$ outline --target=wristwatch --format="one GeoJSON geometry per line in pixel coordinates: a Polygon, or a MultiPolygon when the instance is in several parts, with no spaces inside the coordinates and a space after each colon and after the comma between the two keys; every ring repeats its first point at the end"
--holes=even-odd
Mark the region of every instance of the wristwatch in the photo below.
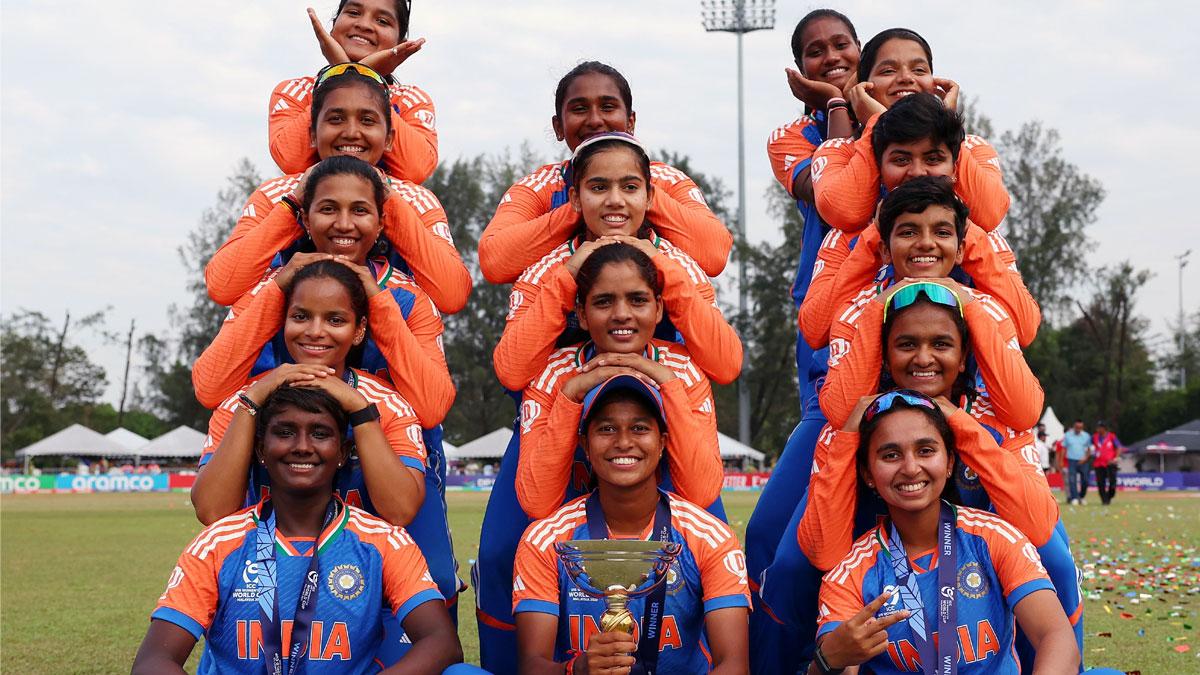
{"type": "Polygon", "coordinates": [[[813,663],[816,667],[820,675],[839,675],[844,672],[845,668],[833,668],[829,666],[819,644],[815,649],[813,663]]]}
{"type": "Polygon", "coordinates": [[[368,422],[380,419],[380,414],[377,407],[374,403],[369,403],[367,406],[349,415],[349,423],[352,428],[368,422]]]}

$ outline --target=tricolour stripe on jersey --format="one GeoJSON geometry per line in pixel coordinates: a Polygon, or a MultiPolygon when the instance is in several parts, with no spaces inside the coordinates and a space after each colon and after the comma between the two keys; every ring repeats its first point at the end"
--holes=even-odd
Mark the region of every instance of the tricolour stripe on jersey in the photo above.
{"type": "Polygon", "coordinates": [[[872,535],[860,539],[850,550],[846,557],[836,566],[831,570],[827,576],[830,581],[837,584],[844,583],[851,571],[859,566],[863,561],[873,558],[875,553],[875,539],[872,535]]]}

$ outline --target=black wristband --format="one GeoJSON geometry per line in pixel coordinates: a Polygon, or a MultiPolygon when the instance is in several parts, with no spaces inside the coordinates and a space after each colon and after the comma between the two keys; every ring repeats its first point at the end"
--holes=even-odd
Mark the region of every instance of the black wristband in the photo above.
{"type": "Polygon", "coordinates": [[[817,645],[814,652],[814,658],[813,662],[821,675],[839,675],[844,672],[845,668],[833,668],[829,666],[819,645],[817,645]]]}
{"type": "Polygon", "coordinates": [[[238,399],[241,407],[246,410],[246,412],[252,416],[254,416],[261,410],[261,406],[254,402],[246,393],[243,392],[238,394],[238,399]]]}
{"type": "Polygon", "coordinates": [[[289,193],[280,198],[280,202],[286,206],[299,221],[302,208],[291,193],[289,193]]]}
{"type": "Polygon", "coordinates": [[[380,414],[377,407],[374,403],[369,403],[367,406],[349,415],[349,423],[352,428],[368,422],[380,419],[380,414]]]}

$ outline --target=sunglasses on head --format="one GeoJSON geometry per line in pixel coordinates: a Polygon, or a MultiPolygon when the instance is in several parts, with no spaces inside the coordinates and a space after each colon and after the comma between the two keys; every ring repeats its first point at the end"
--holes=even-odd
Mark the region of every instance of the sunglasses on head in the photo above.
{"type": "Polygon", "coordinates": [[[892,410],[898,405],[902,407],[922,407],[934,410],[938,409],[937,404],[930,398],[918,392],[911,390],[902,389],[888,392],[877,397],[865,410],[862,418],[864,423],[868,423],[876,417],[892,410]]]}
{"type": "Polygon", "coordinates": [[[957,308],[959,315],[963,317],[963,309],[958,295],[948,287],[939,283],[930,281],[922,281],[905,286],[893,293],[884,309],[884,321],[886,321],[890,312],[903,309],[913,304],[923,293],[931,302],[953,308],[957,308]]]}
{"type": "Polygon", "coordinates": [[[326,81],[332,78],[351,72],[355,73],[373,80],[386,88],[386,82],[379,73],[367,66],[354,62],[347,62],[338,64],[330,65],[324,67],[317,73],[315,86],[319,87],[326,81]]]}

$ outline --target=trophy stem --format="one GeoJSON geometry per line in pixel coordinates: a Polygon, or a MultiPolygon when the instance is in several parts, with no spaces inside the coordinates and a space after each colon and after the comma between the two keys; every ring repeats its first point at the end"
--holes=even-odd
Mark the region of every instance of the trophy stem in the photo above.
{"type": "Polygon", "coordinates": [[[634,618],[627,608],[628,596],[623,586],[616,586],[609,589],[605,598],[606,608],[601,617],[600,628],[601,632],[623,632],[632,636],[634,632],[634,618]]]}

